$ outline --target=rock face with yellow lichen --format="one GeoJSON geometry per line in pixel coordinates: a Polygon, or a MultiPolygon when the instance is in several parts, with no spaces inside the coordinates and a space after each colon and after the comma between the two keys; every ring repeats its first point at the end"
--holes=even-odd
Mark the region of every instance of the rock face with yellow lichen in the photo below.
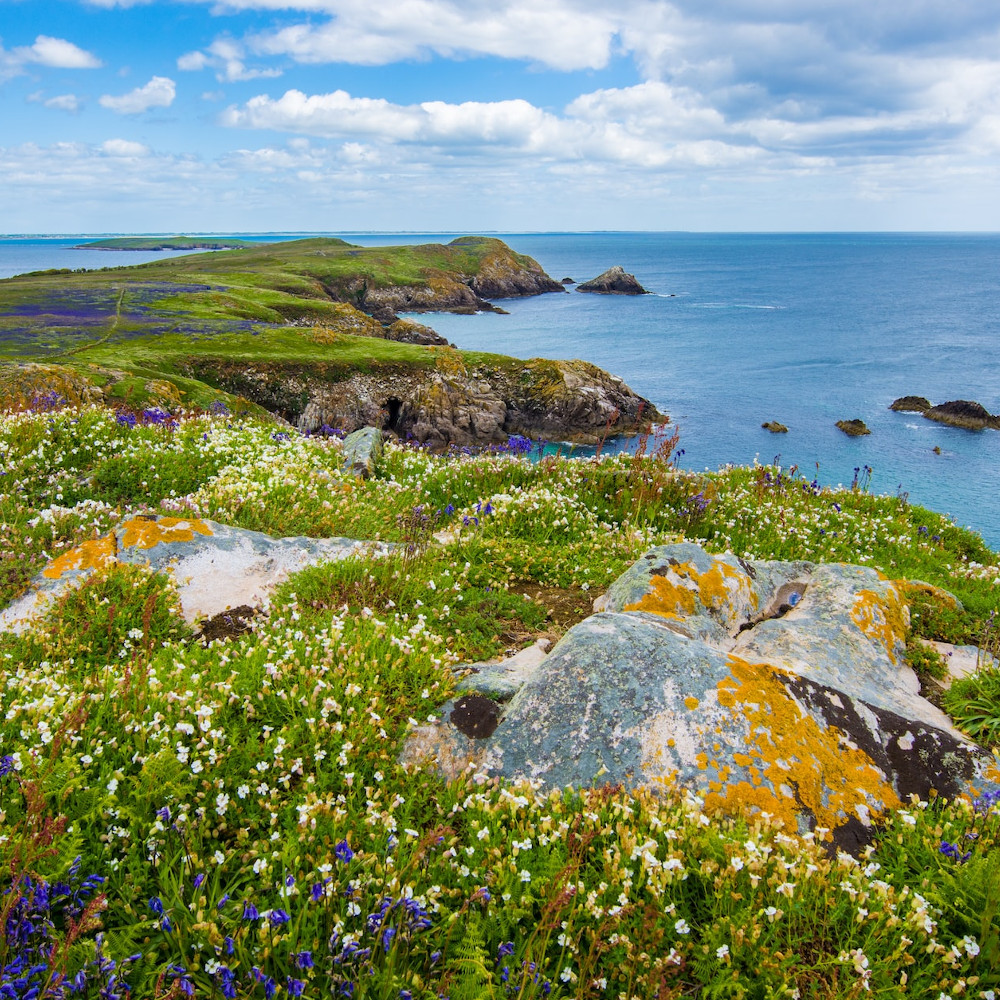
{"type": "Polygon", "coordinates": [[[405,753],[412,760],[433,752],[442,771],[456,774],[469,765],[508,777],[530,777],[550,786],[610,784],[687,787],[703,796],[709,811],[765,811],[792,829],[823,829],[837,845],[853,851],[868,841],[872,820],[913,794],[954,796],[970,789],[996,788],[1000,775],[993,759],[968,743],[938,709],[920,697],[916,678],[902,659],[906,609],[899,587],[866,567],[740,560],[731,555],[713,556],[692,543],[653,548],[607,591],[599,612],[570,630],[510,697],[502,664],[465,677],[459,698],[445,706],[439,724],[416,731],[405,753]]]}
{"type": "Polygon", "coordinates": [[[144,565],[172,576],[178,588],[182,611],[188,621],[216,615],[233,607],[265,605],[270,590],[287,575],[317,561],[335,559],[379,546],[344,538],[316,539],[303,537],[279,538],[202,519],[155,516],[136,516],[125,521],[107,535],[81,544],[50,562],[35,579],[25,595],[0,612],[0,631],[20,631],[39,615],[59,595],[89,573],[119,563],[144,565]]]}

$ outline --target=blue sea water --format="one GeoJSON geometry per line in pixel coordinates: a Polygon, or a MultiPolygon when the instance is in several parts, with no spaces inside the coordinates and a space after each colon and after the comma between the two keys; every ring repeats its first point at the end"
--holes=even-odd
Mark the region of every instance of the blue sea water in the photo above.
{"type": "MultiPolygon", "coordinates": [[[[970,432],[938,425],[915,414],[888,411],[894,397],[921,394],[935,403],[955,399],[973,399],[1000,413],[1000,234],[794,234],[576,233],[572,234],[498,234],[516,250],[534,256],[551,276],[584,281],[619,263],[654,294],[638,297],[556,294],[501,303],[510,315],[423,317],[457,346],[529,357],[580,357],[618,374],[670,416],[680,429],[685,465],[698,469],[779,459],[829,484],[851,482],[855,468],[872,467],[871,489],[885,493],[907,492],[913,501],[949,513],[1000,549],[1000,431],[970,432]],[[857,417],[869,424],[871,436],[850,439],[834,426],[838,419],[857,417]],[[789,434],[774,435],[759,426],[772,419],[789,426],[789,434]]],[[[43,267],[88,267],[135,263],[163,255],[67,250],[80,237],[64,240],[0,240],[0,276],[43,267]]],[[[363,245],[443,241],[452,234],[336,234],[363,245]]]]}

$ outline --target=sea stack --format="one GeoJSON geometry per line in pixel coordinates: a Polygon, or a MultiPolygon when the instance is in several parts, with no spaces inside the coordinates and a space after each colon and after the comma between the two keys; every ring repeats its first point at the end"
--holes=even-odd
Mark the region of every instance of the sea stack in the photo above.
{"type": "Polygon", "coordinates": [[[633,274],[628,273],[620,266],[615,265],[595,278],[577,286],[577,291],[604,294],[631,295],[641,295],[650,293],[637,280],[633,274]]]}

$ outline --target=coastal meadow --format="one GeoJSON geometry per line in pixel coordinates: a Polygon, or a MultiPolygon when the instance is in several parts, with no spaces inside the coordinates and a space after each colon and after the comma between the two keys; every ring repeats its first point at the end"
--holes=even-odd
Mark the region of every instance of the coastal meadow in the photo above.
{"type": "MultiPolygon", "coordinates": [[[[480,998],[859,998],[867,995],[995,999],[1000,988],[1000,800],[987,794],[951,802],[914,800],[880,822],[874,843],[858,858],[831,851],[820,830],[804,836],[766,815],[710,815],[699,798],[673,789],[633,791],[611,785],[555,792],[473,771],[446,783],[431,766],[399,763],[402,741],[450,697],[463,665],[507,654],[543,635],[555,640],[648,547],[686,537],[744,557],[858,562],[927,586],[911,595],[910,656],[928,685],[939,667],[924,641],[938,638],[996,649],[1000,561],[977,537],[901,496],[874,496],[863,468],[846,487],[830,488],[800,470],[761,465],[696,475],[677,469],[677,439],[664,430],[631,453],[576,459],[520,437],[496,448],[440,454],[392,442],[369,481],[344,472],[340,434],[329,427],[307,437],[276,423],[229,413],[75,407],[49,396],[0,417],[0,606],[18,597],[48,560],[142,512],[202,517],[275,535],[343,536],[395,543],[388,555],[321,564],[291,576],[261,609],[216,639],[203,622],[186,623],[171,579],[132,565],[98,571],[56,600],[29,630],[0,636],[0,998],[353,997],[408,1000],[480,998]]],[[[975,698],[952,686],[948,710],[987,746],[1000,727],[975,729],[977,718],[1000,718],[1000,683],[984,665],[975,698]]]]}

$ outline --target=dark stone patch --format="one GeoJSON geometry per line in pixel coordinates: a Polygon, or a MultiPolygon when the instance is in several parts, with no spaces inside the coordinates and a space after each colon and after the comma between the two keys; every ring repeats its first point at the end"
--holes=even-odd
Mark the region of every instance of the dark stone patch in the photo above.
{"type": "Polygon", "coordinates": [[[844,822],[831,831],[832,842],[828,842],[828,853],[834,855],[837,850],[859,857],[862,851],[875,840],[875,827],[865,826],[856,816],[851,816],[844,822]]]}
{"type": "Polygon", "coordinates": [[[874,733],[863,720],[853,700],[842,692],[799,677],[785,675],[780,679],[790,694],[825,719],[828,725],[837,729],[862,751],[892,780],[898,796],[905,801],[912,793],[926,800],[933,791],[946,798],[951,798],[962,792],[974,775],[974,760],[976,752],[945,731],[901,716],[893,712],[864,703],[877,720],[877,729],[874,733]],[[905,749],[899,742],[912,739],[911,749],[905,749]]]}
{"type": "Polygon", "coordinates": [[[216,640],[238,637],[251,629],[253,620],[261,613],[256,609],[247,605],[241,605],[218,614],[207,620],[195,637],[206,644],[216,640]]]}
{"type": "Polygon", "coordinates": [[[757,580],[757,571],[748,561],[741,557],[738,557],[738,562],[750,578],[752,580],[757,580]]]}
{"type": "Polygon", "coordinates": [[[499,726],[501,707],[489,697],[474,694],[462,696],[456,703],[450,717],[450,722],[463,734],[475,739],[484,739],[490,737],[499,726]]]}

